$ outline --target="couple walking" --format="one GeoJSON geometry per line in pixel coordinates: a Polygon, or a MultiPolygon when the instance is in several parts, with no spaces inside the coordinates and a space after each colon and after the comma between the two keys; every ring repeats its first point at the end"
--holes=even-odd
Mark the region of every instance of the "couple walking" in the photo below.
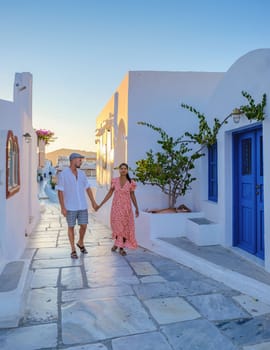
{"type": "Polygon", "coordinates": [[[135,228],[134,217],[132,209],[132,204],[134,205],[136,218],[139,214],[135,193],[136,183],[130,179],[128,171],[128,164],[122,163],[119,167],[119,177],[112,179],[111,186],[103,201],[98,205],[95,200],[87,178],[84,172],[78,168],[80,168],[84,156],[77,153],[73,153],[69,156],[70,166],[62,171],[58,176],[58,185],[57,183],[58,196],[62,215],[66,217],[68,228],[68,233],[71,249],[71,258],[75,259],[78,258],[75,245],[74,228],[77,222],[80,227],[79,232],[79,238],[76,245],[83,254],[88,254],[84,244],[84,237],[86,232],[88,221],[88,207],[85,192],[86,192],[91,202],[93,209],[96,211],[114,195],[111,208],[111,221],[112,237],[114,240],[114,244],[111,250],[116,252],[118,248],[121,255],[126,255],[124,248],[129,248],[133,249],[137,248],[137,244],[135,236],[135,228]]]}

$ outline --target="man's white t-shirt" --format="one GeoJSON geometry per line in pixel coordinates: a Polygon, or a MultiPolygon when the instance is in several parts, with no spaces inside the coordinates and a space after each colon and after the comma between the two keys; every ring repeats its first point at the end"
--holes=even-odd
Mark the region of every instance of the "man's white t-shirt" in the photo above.
{"type": "Polygon", "coordinates": [[[70,168],[66,168],[58,174],[58,179],[56,189],[63,192],[64,198],[64,204],[66,209],[71,211],[84,210],[88,208],[86,197],[86,189],[90,187],[88,180],[85,174],[82,170],[77,169],[77,178],[72,172],[70,168]]]}

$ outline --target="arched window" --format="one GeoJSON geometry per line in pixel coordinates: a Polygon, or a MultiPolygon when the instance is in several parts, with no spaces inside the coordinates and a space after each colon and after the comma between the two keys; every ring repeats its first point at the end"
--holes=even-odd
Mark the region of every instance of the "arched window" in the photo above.
{"type": "Polygon", "coordinates": [[[20,187],[20,182],[19,159],[19,151],[18,140],[16,136],[14,136],[12,131],[8,131],[6,146],[6,198],[8,198],[15,194],[15,193],[19,191],[20,187]]]}

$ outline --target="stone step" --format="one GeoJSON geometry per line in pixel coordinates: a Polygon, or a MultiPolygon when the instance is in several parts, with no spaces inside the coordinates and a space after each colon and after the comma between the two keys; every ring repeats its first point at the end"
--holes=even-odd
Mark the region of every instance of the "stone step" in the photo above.
{"type": "Polygon", "coordinates": [[[186,237],[196,244],[196,245],[201,246],[215,245],[220,243],[220,225],[204,217],[197,218],[193,217],[195,218],[188,218],[186,224],[186,237]]]}

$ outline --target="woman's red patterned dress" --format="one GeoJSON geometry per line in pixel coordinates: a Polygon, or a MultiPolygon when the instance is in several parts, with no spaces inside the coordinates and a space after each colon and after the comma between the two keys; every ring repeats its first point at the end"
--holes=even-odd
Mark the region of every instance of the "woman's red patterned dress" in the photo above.
{"type": "Polygon", "coordinates": [[[122,248],[129,248],[134,249],[138,247],[137,242],[135,236],[135,227],[134,216],[132,208],[132,204],[130,194],[131,191],[135,191],[136,183],[131,179],[131,183],[127,180],[123,187],[121,187],[120,182],[120,177],[116,178],[113,178],[111,186],[114,190],[114,194],[112,202],[111,211],[111,217],[112,238],[115,239],[115,245],[122,248]]]}

